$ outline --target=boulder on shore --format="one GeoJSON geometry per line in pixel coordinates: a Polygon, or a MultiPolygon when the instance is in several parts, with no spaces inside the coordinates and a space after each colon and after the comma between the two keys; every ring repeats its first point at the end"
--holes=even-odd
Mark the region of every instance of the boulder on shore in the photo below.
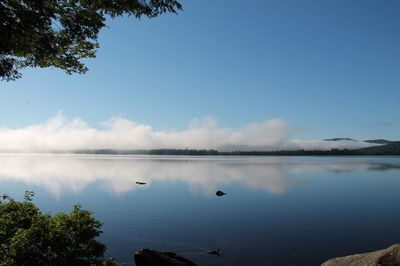
{"type": "Polygon", "coordinates": [[[153,250],[147,249],[143,249],[138,251],[134,254],[135,266],[159,266],[161,265],[166,266],[196,266],[196,264],[189,260],[173,252],[160,252],[153,250]]]}
{"type": "Polygon", "coordinates": [[[359,265],[366,266],[400,266],[400,244],[395,244],[387,248],[367,253],[357,254],[343,257],[339,257],[331,259],[323,263],[321,266],[361,266],[359,265]]]}

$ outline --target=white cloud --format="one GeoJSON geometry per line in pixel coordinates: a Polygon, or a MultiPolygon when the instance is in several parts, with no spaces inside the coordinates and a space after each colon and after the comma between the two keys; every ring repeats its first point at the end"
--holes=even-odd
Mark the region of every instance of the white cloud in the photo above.
{"type": "Polygon", "coordinates": [[[290,127],[287,122],[281,119],[274,119],[259,123],[251,123],[238,130],[227,128],[218,127],[216,120],[211,117],[207,117],[203,119],[194,119],[186,130],[180,131],[158,131],[147,125],[121,118],[113,118],[103,123],[103,129],[92,128],[79,118],[69,119],[59,113],[45,122],[16,129],[0,128],[0,151],[25,152],[37,152],[61,150],[90,149],[152,149],[156,148],[199,149],[234,150],[267,150],[290,149],[318,149],[347,148],[351,149],[371,146],[375,145],[363,142],[345,141],[338,141],[290,140],[301,129],[290,127]]]}

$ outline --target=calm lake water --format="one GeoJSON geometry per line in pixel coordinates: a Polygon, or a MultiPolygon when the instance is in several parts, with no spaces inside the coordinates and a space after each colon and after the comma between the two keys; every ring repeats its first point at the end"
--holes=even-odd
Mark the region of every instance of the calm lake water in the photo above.
{"type": "Polygon", "coordinates": [[[121,263],[132,265],[134,251],[144,248],[177,252],[191,259],[199,265],[318,265],[329,258],[384,248],[400,241],[400,157],[210,157],[134,156],[52,155],[17,155],[1,154],[0,159],[0,194],[5,193],[22,200],[25,189],[37,192],[34,201],[42,210],[54,213],[61,211],[69,212],[74,204],[81,203],[84,209],[92,210],[97,218],[105,222],[101,239],[109,247],[107,255],[115,258],[121,263]],[[222,249],[222,256],[218,257],[207,254],[206,249],[222,249]],[[219,198],[214,194],[219,189],[228,194],[219,198]],[[147,186],[136,185],[137,181],[147,182],[147,186]]]}

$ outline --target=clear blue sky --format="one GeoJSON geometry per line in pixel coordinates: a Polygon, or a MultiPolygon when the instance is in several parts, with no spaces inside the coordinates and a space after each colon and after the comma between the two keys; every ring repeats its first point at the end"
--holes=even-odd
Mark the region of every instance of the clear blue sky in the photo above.
{"type": "Polygon", "coordinates": [[[307,129],[293,137],[301,139],[320,139],[332,137],[350,137],[360,139],[377,138],[400,139],[400,1],[396,0],[261,0],[249,1],[211,0],[191,1],[183,0],[184,11],[177,15],[165,15],[152,20],[144,19],[140,21],[127,17],[108,21],[109,28],[103,30],[100,35],[100,47],[96,59],[86,60],[90,71],[84,75],[68,75],[57,69],[30,69],[23,72],[23,78],[15,82],[0,82],[0,127],[15,128],[43,122],[61,110],[70,118],[79,117],[94,127],[101,127],[101,122],[112,117],[118,116],[150,125],[159,130],[184,129],[193,118],[212,116],[217,119],[219,126],[237,129],[252,122],[262,122],[269,119],[280,118],[294,126],[307,129]]]}

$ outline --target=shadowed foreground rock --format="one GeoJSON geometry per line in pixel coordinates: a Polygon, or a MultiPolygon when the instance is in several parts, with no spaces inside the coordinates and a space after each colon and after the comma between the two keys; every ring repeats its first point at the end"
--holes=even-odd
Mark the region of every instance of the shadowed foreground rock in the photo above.
{"type": "Polygon", "coordinates": [[[138,251],[134,255],[135,265],[138,266],[193,266],[197,266],[193,262],[173,252],[160,252],[153,250],[147,249],[143,249],[138,251]]]}
{"type": "Polygon", "coordinates": [[[386,249],[376,251],[372,252],[352,255],[343,257],[339,257],[331,259],[323,263],[321,266],[361,266],[359,265],[366,266],[400,266],[400,244],[395,244],[386,249]]]}

